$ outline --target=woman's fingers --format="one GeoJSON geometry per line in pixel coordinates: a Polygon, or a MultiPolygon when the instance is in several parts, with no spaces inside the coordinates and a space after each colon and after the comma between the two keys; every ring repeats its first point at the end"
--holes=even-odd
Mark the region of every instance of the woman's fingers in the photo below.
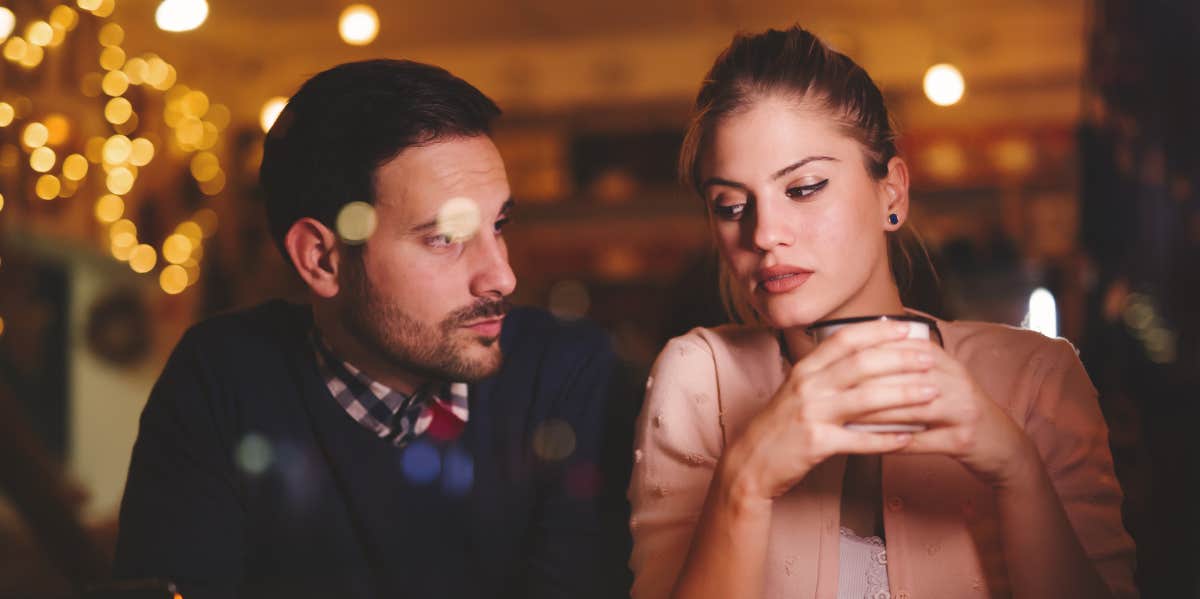
{"type": "MultiPolygon", "coordinates": [[[[896,413],[903,414],[907,411],[926,410],[928,405],[940,395],[940,388],[932,383],[925,377],[914,375],[904,375],[895,377],[898,382],[883,384],[864,384],[842,394],[841,398],[832,402],[840,422],[866,422],[865,418],[879,413],[890,414],[896,413]]],[[[884,422],[873,418],[872,422],[884,422]]]]}
{"type": "Polygon", "coordinates": [[[828,428],[824,434],[826,447],[831,454],[876,454],[893,452],[906,449],[913,439],[912,433],[884,433],[856,431],[837,426],[833,426],[828,428]]]}
{"type": "Polygon", "coordinates": [[[811,376],[818,377],[832,389],[849,389],[879,377],[898,374],[924,372],[933,367],[935,360],[932,343],[921,340],[910,340],[889,343],[885,345],[868,347],[846,356],[811,376]]]}

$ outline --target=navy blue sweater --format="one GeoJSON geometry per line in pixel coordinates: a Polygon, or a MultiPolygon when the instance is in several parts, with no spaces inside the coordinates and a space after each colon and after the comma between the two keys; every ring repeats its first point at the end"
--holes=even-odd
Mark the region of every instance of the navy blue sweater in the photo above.
{"type": "Polygon", "coordinates": [[[163,577],[175,581],[186,599],[217,597],[627,597],[628,507],[623,497],[631,460],[631,429],[638,402],[603,333],[591,325],[562,323],[540,310],[516,309],[506,319],[501,339],[504,361],[498,374],[470,388],[470,417],[462,436],[450,443],[421,440],[397,449],[352,420],[327,392],[305,337],[312,323],[309,309],[279,301],[211,319],[190,329],[173,352],[144,409],[121,510],[115,572],[118,578],[163,577]]]}

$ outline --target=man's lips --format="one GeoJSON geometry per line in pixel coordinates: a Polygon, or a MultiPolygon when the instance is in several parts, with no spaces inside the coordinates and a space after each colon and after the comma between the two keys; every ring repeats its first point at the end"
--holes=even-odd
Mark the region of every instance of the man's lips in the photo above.
{"type": "Polygon", "coordinates": [[[482,336],[491,337],[499,336],[502,327],[504,316],[499,316],[475,321],[462,326],[482,336]]]}
{"type": "Polygon", "coordinates": [[[756,289],[772,294],[788,292],[799,287],[805,283],[813,273],[813,271],[797,267],[785,266],[776,266],[768,268],[761,269],[756,272],[756,289]]]}

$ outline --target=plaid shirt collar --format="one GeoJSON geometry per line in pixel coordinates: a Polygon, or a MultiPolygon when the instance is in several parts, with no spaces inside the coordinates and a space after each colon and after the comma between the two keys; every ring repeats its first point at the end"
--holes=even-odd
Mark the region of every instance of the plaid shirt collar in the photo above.
{"type": "Polygon", "coordinates": [[[385,438],[400,447],[428,432],[437,438],[445,440],[457,437],[468,419],[468,387],[466,383],[430,382],[409,396],[372,379],[354,365],[338,358],[314,327],[309,337],[320,373],[331,395],[354,420],[381,438],[385,438]]]}

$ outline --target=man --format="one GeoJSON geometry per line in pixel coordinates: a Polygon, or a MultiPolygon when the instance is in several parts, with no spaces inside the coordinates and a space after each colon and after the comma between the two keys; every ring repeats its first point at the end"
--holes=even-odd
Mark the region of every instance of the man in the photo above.
{"type": "Polygon", "coordinates": [[[584,597],[628,594],[625,488],[634,408],[616,384],[616,361],[603,333],[585,324],[561,324],[540,310],[509,309],[505,299],[516,286],[502,231],[512,206],[504,166],[488,132],[500,109],[477,89],[439,68],[406,61],[376,60],[342,65],[312,77],[294,96],[266,138],[261,174],[272,235],[309,290],[308,307],[276,302],[209,320],[191,329],[175,349],[144,410],[121,511],[116,567],[119,578],[169,578],[185,597],[584,597]]]}

